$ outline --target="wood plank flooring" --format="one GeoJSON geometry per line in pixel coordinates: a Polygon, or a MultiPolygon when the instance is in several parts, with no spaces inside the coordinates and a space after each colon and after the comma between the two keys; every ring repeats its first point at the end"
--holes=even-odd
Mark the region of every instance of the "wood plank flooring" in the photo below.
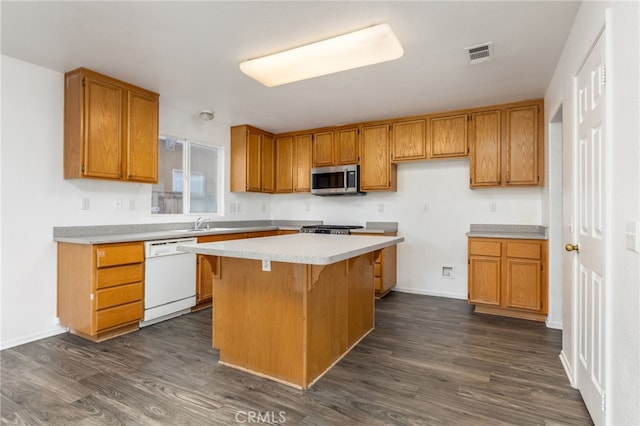
{"type": "Polygon", "coordinates": [[[145,328],[135,333],[97,344],[66,334],[44,339],[0,352],[1,424],[47,425],[222,425],[245,424],[329,425],[558,425],[592,424],[578,392],[570,387],[558,357],[561,346],[561,333],[534,322],[475,314],[465,301],[398,293],[392,293],[376,303],[376,329],[308,391],[301,391],[217,364],[218,352],[211,348],[211,310],[205,310],[145,328]]]}

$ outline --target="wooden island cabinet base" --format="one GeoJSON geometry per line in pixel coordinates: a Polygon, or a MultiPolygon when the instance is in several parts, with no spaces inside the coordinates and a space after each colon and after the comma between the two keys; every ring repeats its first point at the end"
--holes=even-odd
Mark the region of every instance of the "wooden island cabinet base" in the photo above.
{"type": "Polygon", "coordinates": [[[374,328],[373,252],[327,265],[315,265],[271,261],[268,268],[261,260],[221,257],[214,280],[213,319],[213,346],[220,350],[220,363],[301,389],[308,388],[345,355],[374,328]]]}

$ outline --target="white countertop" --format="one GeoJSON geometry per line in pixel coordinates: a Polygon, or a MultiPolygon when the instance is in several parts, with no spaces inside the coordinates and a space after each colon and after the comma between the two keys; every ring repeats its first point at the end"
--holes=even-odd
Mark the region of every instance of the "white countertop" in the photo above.
{"type": "Polygon", "coordinates": [[[397,244],[404,241],[404,237],[315,234],[302,233],[279,236],[196,244],[186,244],[178,246],[179,250],[207,255],[261,260],[320,265],[325,265],[334,263],[397,244]]]}

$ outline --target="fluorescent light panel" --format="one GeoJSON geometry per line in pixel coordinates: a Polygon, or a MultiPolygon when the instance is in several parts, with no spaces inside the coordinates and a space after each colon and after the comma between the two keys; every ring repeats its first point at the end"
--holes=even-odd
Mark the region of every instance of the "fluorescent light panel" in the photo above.
{"type": "Polygon", "coordinates": [[[240,64],[241,71],[266,86],[271,87],[356,68],[401,58],[404,51],[388,24],[379,24],[364,29],[274,54],[259,58],[246,61],[240,64]]]}

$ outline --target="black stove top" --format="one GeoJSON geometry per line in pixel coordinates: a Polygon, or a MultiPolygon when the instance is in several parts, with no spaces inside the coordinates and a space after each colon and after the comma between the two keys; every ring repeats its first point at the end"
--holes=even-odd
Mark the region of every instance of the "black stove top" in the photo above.
{"type": "Polygon", "coordinates": [[[300,231],[302,233],[313,233],[334,234],[349,235],[351,229],[360,229],[364,226],[344,225],[310,225],[308,226],[303,226],[300,231]]]}

